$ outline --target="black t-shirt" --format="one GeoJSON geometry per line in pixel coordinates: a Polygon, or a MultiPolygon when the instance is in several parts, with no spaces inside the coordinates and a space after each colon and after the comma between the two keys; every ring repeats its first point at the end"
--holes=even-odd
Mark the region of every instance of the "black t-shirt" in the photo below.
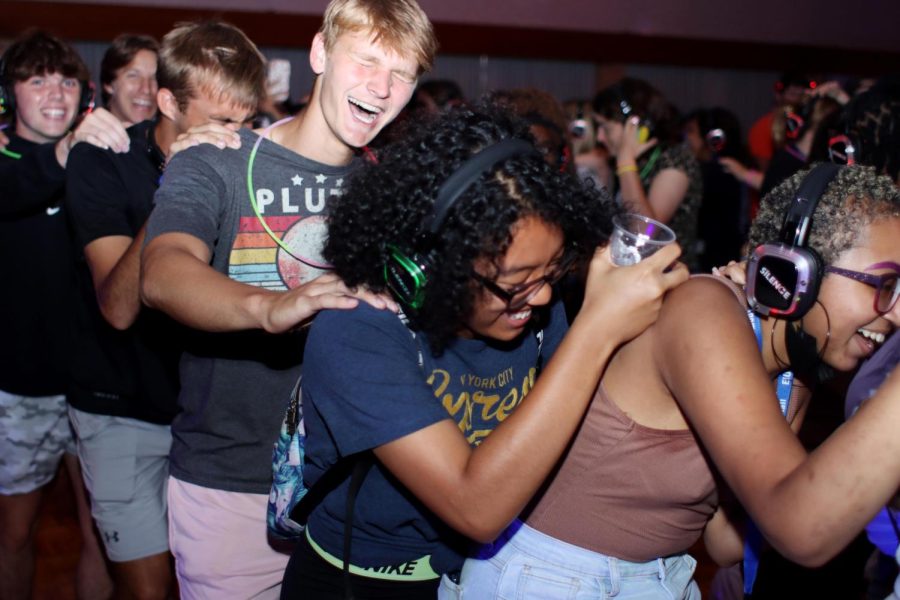
{"type": "Polygon", "coordinates": [[[0,295],[0,390],[28,396],[62,395],[67,389],[67,362],[70,355],[68,313],[74,301],[74,278],[70,236],[66,224],[65,210],[62,203],[66,171],[56,162],[54,144],[37,144],[11,134],[8,150],[22,155],[19,160],[0,153],[0,279],[3,283],[3,291],[0,295]]]}
{"type": "Polygon", "coordinates": [[[110,236],[136,237],[151,211],[155,192],[160,178],[161,155],[152,140],[154,121],[145,121],[128,129],[131,140],[129,153],[120,154],[85,144],[77,145],[69,155],[66,194],[77,257],[76,274],[79,296],[73,320],[77,333],[69,402],[77,409],[98,414],[127,417],[160,424],[170,424],[176,412],[178,382],[177,365],[182,345],[182,328],[158,311],[143,306],[133,326],[123,332],[113,328],[100,313],[90,272],[84,257],[84,247],[98,239],[110,236]]]}

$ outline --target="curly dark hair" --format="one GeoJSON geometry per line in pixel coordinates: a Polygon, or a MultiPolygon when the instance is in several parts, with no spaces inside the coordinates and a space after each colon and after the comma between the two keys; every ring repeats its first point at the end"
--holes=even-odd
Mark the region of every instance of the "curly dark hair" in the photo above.
{"type": "MultiPolygon", "coordinates": [[[[429,258],[432,266],[425,289],[425,300],[421,308],[409,315],[413,327],[426,333],[433,352],[440,353],[457,333],[472,310],[478,287],[473,284],[475,259],[485,259],[498,266],[511,241],[513,226],[520,220],[531,215],[560,228],[565,238],[565,258],[587,259],[598,245],[605,244],[612,230],[611,219],[619,210],[605,193],[584,186],[574,177],[554,170],[537,155],[517,155],[495,164],[467,188],[452,206],[435,239],[430,240],[429,258]]],[[[378,164],[367,165],[354,175],[346,193],[332,204],[324,255],[348,286],[364,285],[377,292],[386,291],[384,268],[391,244],[410,254],[423,250],[418,245],[439,188],[457,168],[478,151],[508,137],[530,140],[527,125],[501,107],[483,105],[452,110],[405,138],[383,149],[378,164]]]]}
{"type": "MultiPolygon", "coordinates": [[[[900,192],[889,177],[878,174],[874,168],[856,165],[843,167],[821,197],[814,213],[807,245],[818,252],[826,265],[831,264],[844,252],[854,246],[867,226],[877,220],[900,217],[900,192]]],[[[809,170],[802,170],[783,182],[764,197],[749,233],[749,248],[777,239],[789,205],[793,201],[802,182],[809,170]]]]}

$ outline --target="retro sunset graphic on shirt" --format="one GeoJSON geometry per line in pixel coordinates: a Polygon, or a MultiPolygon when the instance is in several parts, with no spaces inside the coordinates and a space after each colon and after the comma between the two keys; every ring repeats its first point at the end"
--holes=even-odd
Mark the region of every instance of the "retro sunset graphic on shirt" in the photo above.
{"type": "Polygon", "coordinates": [[[276,290],[292,289],[322,274],[327,265],[321,253],[327,227],[324,212],[328,199],[343,192],[343,178],[331,178],[322,174],[306,177],[296,174],[289,178],[289,185],[275,190],[262,187],[254,190],[259,216],[251,211],[241,216],[229,263],[229,277],[240,282],[276,290]]]}

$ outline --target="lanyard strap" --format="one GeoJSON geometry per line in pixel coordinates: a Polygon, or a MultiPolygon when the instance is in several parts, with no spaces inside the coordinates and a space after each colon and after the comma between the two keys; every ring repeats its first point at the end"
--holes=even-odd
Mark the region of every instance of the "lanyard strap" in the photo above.
{"type": "MultiPolygon", "coordinates": [[[[755,582],[759,565],[759,558],[763,540],[763,536],[752,520],[748,519],[744,548],[743,573],[745,595],[751,595],[755,582]]],[[[777,379],[776,392],[782,414],[787,418],[789,411],[793,380],[793,374],[790,370],[779,374],[777,379]]],[[[763,340],[761,322],[758,315],[753,311],[748,309],[747,313],[761,353],[763,348],[763,340]]]]}
{"type": "Polygon", "coordinates": [[[253,183],[253,168],[259,148],[263,140],[268,138],[274,128],[295,118],[290,116],[269,125],[256,140],[249,154],[246,179],[249,198],[255,215],[266,233],[284,252],[296,260],[315,269],[326,270],[332,269],[331,265],[308,258],[301,257],[294,254],[285,242],[273,232],[263,217],[259,208],[253,183]]]}

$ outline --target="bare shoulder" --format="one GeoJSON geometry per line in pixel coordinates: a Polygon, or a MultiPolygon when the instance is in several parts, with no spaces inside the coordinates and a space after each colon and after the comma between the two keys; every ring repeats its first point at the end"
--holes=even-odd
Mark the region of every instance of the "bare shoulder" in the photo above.
{"type": "Polygon", "coordinates": [[[666,298],[658,320],[654,326],[656,342],[654,352],[663,375],[684,372],[686,362],[701,360],[705,363],[727,352],[728,347],[734,343],[742,345],[753,335],[749,327],[746,311],[732,284],[712,277],[693,277],[688,281],[671,291],[666,298]]]}
{"type": "Polygon", "coordinates": [[[688,281],[672,290],[667,294],[660,317],[660,322],[679,321],[690,321],[703,320],[720,311],[733,312],[736,308],[740,314],[744,311],[739,295],[739,289],[732,283],[720,277],[708,276],[692,276],[688,281]]]}

